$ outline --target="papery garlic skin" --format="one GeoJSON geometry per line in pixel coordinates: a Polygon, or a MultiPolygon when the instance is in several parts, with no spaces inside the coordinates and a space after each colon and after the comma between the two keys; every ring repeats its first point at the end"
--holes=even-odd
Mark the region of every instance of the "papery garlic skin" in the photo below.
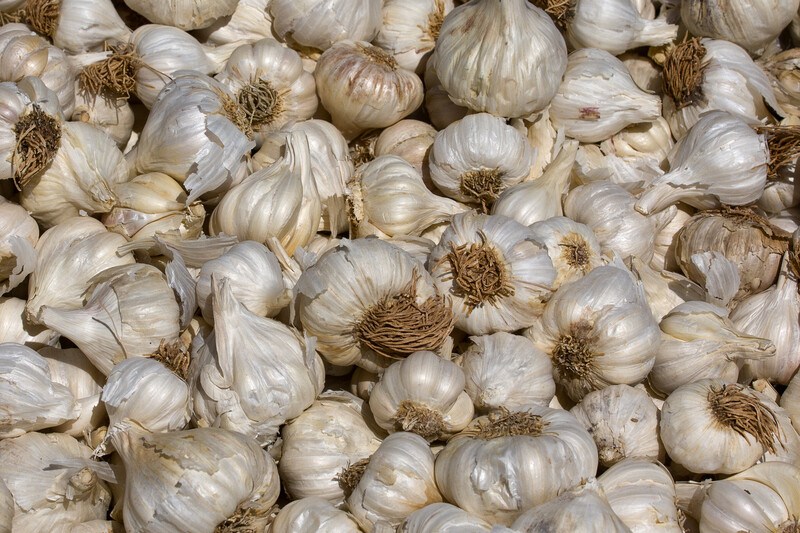
{"type": "Polygon", "coordinates": [[[455,104],[450,98],[448,94],[441,84],[432,66],[432,61],[426,61],[426,67],[424,75],[425,95],[425,108],[432,125],[439,130],[443,129],[454,122],[463,118],[472,111],[468,108],[455,104]]]}
{"type": "Polygon", "coordinates": [[[416,168],[422,175],[427,185],[430,181],[428,166],[428,152],[436,137],[437,130],[429,123],[411,119],[403,119],[397,123],[384,129],[377,138],[374,148],[376,158],[382,155],[396,155],[402,158],[416,168]]]}
{"type": "Polygon", "coordinates": [[[358,533],[362,531],[350,513],[336,508],[329,501],[316,497],[306,497],[289,503],[281,509],[267,530],[267,533],[315,533],[328,531],[332,533],[358,533]]]}
{"type": "Polygon", "coordinates": [[[23,207],[0,197],[0,252],[0,296],[21,284],[34,269],[36,258],[35,246],[39,238],[39,228],[35,221],[23,207]]]}
{"type": "Polygon", "coordinates": [[[790,381],[780,399],[780,405],[787,413],[791,419],[793,427],[800,432],[800,374],[796,374],[790,381]]]}
{"type": "Polygon", "coordinates": [[[567,65],[566,43],[545,11],[524,0],[503,1],[497,0],[483,0],[460,6],[449,13],[443,22],[434,52],[429,62],[453,102],[479,112],[485,112],[502,117],[519,117],[528,116],[544,109],[555,95],[567,65]],[[521,36],[535,36],[533,43],[521,36]],[[479,39],[482,46],[474,46],[479,39]]]}
{"type": "Polygon", "coordinates": [[[125,148],[133,132],[135,118],[133,110],[127,101],[117,98],[105,98],[91,95],[84,91],[76,83],[75,100],[75,108],[72,116],[72,120],[91,124],[100,129],[110,136],[121,150],[125,148]]]}
{"type": "Polygon", "coordinates": [[[104,42],[127,41],[130,36],[131,31],[122,20],[110,0],[62,0],[57,4],[55,19],[51,25],[47,23],[52,14],[47,12],[49,7],[48,3],[36,3],[28,7],[26,15],[28,23],[33,29],[42,35],[51,38],[54,45],[73,55],[91,51],[102,51],[104,42]]]}
{"type": "Polygon", "coordinates": [[[207,27],[218,19],[233,14],[237,4],[237,0],[194,0],[190,2],[182,0],[170,0],[162,2],[155,2],[148,0],[125,0],[126,5],[149,20],[155,23],[173,26],[187,31],[207,27]]]}
{"type": "Polygon", "coordinates": [[[77,418],[53,429],[53,430],[78,438],[106,423],[106,411],[101,402],[101,395],[105,381],[105,376],[93,366],[86,356],[77,348],[62,349],[53,347],[39,348],[38,353],[47,361],[51,377],[54,381],[67,387],[75,399],[77,408],[79,412],[77,418]]]}
{"type": "Polygon", "coordinates": [[[378,33],[373,41],[374,44],[390,52],[402,68],[420,73],[424,70],[425,63],[434,48],[443,19],[454,7],[453,0],[414,0],[410,2],[402,0],[389,0],[384,3],[382,11],[382,22],[378,33]]]}
{"type": "Polygon", "coordinates": [[[686,301],[693,300],[703,300],[705,296],[702,288],[680,275],[667,270],[657,271],[637,258],[632,256],[629,261],[631,270],[641,281],[645,292],[648,304],[655,319],[660,322],[662,318],[678,306],[686,301]]]}
{"type": "Polygon", "coordinates": [[[460,508],[448,503],[432,503],[410,514],[398,527],[397,533],[488,533],[492,527],[489,523],[468,513],[460,508]]]}
{"type": "Polygon", "coordinates": [[[218,20],[210,26],[194,31],[194,33],[199,39],[207,44],[220,45],[235,43],[240,44],[254,42],[266,37],[272,37],[272,19],[268,6],[272,0],[239,0],[232,15],[218,20]]]}
{"type": "Polygon", "coordinates": [[[675,236],[691,217],[694,212],[694,209],[682,203],[678,203],[675,215],[656,235],[654,241],[654,254],[650,261],[650,266],[655,269],[660,270],[668,270],[677,272],[679,269],[675,256],[675,249],[677,241],[675,236]]]}
{"type": "Polygon", "coordinates": [[[26,300],[13,297],[0,297],[0,343],[12,342],[24,345],[37,350],[45,346],[56,346],[60,338],[59,334],[40,325],[31,324],[26,318],[26,300]]]}

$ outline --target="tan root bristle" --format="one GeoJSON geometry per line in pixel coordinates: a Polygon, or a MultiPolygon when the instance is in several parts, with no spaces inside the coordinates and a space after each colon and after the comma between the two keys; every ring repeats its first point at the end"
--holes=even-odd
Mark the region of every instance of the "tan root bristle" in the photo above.
{"type": "Polygon", "coordinates": [[[477,425],[465,429],[461,434],[481,439],[489,439],[513,436],[537,436],[542,435],[548,424],[538,415],[527,412],[508,412],[505,408],[499,412],[491,413],[487,419],[480,420],[477,425]]]}
{"type": "Polygon", "coordinates": [[[464,172],[460,177],[460,190],[462,194],[475,199],[481,206],[482,212],[488,213],[490,205],[497,199],[503,188],[502,173],[497,169],[481,169],[464,172]]]}
{"type": "Polygon", "coordinates": [[[268,126],[274,122],[283,112],[284,104],[284,97],[280,92],[276,90],[268,80],[258,79],[244,86],[237,94],[237,100],[242,109],[251,129],[256,130],[263,126],[268,126]]]}
{"type": "Polygon", "coordinates": [[[15,183],[22,189],[31,179],[50,165],[54,158],[60,146],[61,132],[61,125],[58,120],[44,112],[37,104],[33,104],[31,111],[21,117],[14,127],[14,131],[16,135],[16,145],[12,156],[11,165],[13,170],[15,183]]]}
{"type": "Polygon", "coordinates": [[[366,458],[347,465],[336,478],[340,487],[344,490],[345,494],[349,495],[355,488],[358,484],[369,463],[370,458],[366,458]]]}
{"type": "Polygon", "coordinates": [[[373,63],[380,65],[393,71],[398,69],[399,67],[397,62],[391,54],[379,47],[372,45],[359,45],[359,48],[366,57],[373,63]]]}
{"type": "Polygon", "coordinates": [[[358,137],[349,144],[349,154],[356,169],[366,163],[371,161],[375,158],[374,149],[380,130],[369,130],[358,137]]]}
{"type": "Polygon", "coordinates": [[[394,418],[395,426],[398,431],[414,432],[429,441],[435,440],[441,437],[445,429],[444,419],[441,413],[426,406],[409,400],[404,400],[400,404],[394,418]]]}
{"type": "Polygon", "coordinates": [[[445,15],[445,9],[444,0],[435,0],[434,5],[434,9],[429,14],[427,18],[427,24],[419,27],[423,35],[421,41],[433,44],[438,37],[445,15]]]}
{"type": "Polygon", "coordinates": [[[157,351],[147,356],[153,358],[161,363],[171,371],[181,378],[185,380],[187,379],[191,359],[189,351],[186,345],[179,339],[169,342],[162,338],[157,351]]]}
{"type": "Polygon", "coordinates": [[[559,244],[562,251],[561,257],[572,267],[586,273],[590,265],[590,257],[589,246],[585,239],[577,233],[572,232],[566,235],[559,244]]]}
{"type": "Polygon", "coordinates": [[[383,356],[396,359],[402,359],[417,351],[437,351],[453,329],[455,320],[449,301],[437,293],[421,303],[417,302],[417,282],[421,276],[415,271],[409,284],[400,293],[389,296],[367,310],[355,327],[354,334],[364,346],[383,356]]]}
{"type": "Polygon", "coordinates": [[[102,95],[111,98],[129,98],[134,91],[136,82],[135,78],[143,63],[136,53],[132,42],[115,45],[107,45],[106,50],[112,52],[107,58],[98,62],[88,65],[80,72],[79,83],[82,90],[93,96],[102,95]]]}
{"type": "Polygon", "coordinates": [[[800,533],[800,517],[792,516],[789,520],[780,525],[776,533],[800,533]]]}
{"type": "Polygon", "coordinates": [[[25,8],[25,22],[35,31],[41,35],[52,38],[55,33],[58,25],[58,20],[60,16],[60,0],[27,0],[25,8]]]}
{"type": "Polygon", "coordinates": [[[253,131],[249,120],[244,110],[237,101],[236,101],[227,94],[223,92],[219,92],[217,93],[222,105],[222,114],[228,118],[234,125],[250,139],[253,139],[253,131]]]}
{"type": "Polygon", "coordinates": [[[562,376],[567,380],[583,378],[591,374],[594,358],[602,354],[595,353],[594,346],[596,336],[590,323],[584,320],[580,320],[572,325],[566,334],[560,336],[552,352],[552,362],[562,376]]]}
{"type": "Polygon", "coordinates": [[[768,178],[777,179],[781,169],[794,165],[800,155],[800,126],[785,126],[777,125],[775,126],[762,126],[756,128],[757,132],[765,135],[769,150],[768,178]]]}
{"type": "Polygon", "coordinates": [[[667,55],[663,69],[664,90],[674,100],[676,107],[680,109],[696,102],[702,97],[701,86],[707,64],[704,60],[706,49],[700,42],[700,38],[693,38],[676,45],[667,55]]]}
{"type": "Polygon", "coordinates": [[[768,406],[764,404],[754,395],[743,392],[744,386],[737,384],[727,384],[721,387],[712,387],[708,394],[711,410],[719,424],[734,431],[745,439],[749,441],[751,437],[768,451],[772,453],[778,452],[774,441],[780,441],[780,428],[775,414],[768,406]]]}
{"type": "Polygon", "coordinates": [[[13,23],[24,23],[26,20],[26,13],[24,7],[18,10],[9,12],[0,12],[0,26],[13,23]]]}
{"type": "Polygon", "coordinates": [[[231,516],[221,523],[215,528],[214,533],[256,533],[264,530],[258,522],[263,522],[265,518],[277,510],[277,505],[267,509],[260,509],[251,505],[246,507],[240,504],[231,516]]]}
{"type": "Polygon", "coordinates": [[[575,0],[531,0],[531,3],[543,10],[549,15],[557,27],[562,30],[566,29],[567,24],[574,14],[574,8],[575,0]]]}

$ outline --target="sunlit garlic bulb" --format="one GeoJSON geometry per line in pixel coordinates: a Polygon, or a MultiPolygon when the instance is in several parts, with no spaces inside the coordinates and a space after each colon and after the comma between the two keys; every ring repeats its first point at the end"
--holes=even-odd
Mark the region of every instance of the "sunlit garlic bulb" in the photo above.
{"type": "Polygon", "coordinates": [[[592,230],[587,226],[574,221],[568,217],[556,216],[534,223],[529,226],[536,239],[544,245],[558,274],[554,284],[555,289],[566,283],[576,280],[590,272],[593,268],[604,264],[600,245],[592,230]]]}
{"type": "Polygon", "coordinates": [[[434,48],[444,18],[453,8],[453,0],[389,0],[384,2],[382,23],[378,34],[373,41],[374,44],[390,52],[402,68],[422,74],[428,57],[434,48]]]}
{"type": "Polygon", "coordinates": [[[119,16],[115,7],[110,0],[29,0],[26,4],[24,14],[25,22],[36,32],[51,39],[54,45],[73,55],[91,51],[102,51],[105,41],[128,41],[131,31],[119,16]]]}

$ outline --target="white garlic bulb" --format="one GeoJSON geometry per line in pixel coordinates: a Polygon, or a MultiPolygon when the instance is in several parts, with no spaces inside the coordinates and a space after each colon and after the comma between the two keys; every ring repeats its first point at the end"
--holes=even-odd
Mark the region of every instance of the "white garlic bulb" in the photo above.
{"type": "Polygon", "coordinates": [[[328,501],[318,497],[308,497],[295,500],[282,507],[268,528],[266,533],[316,533],[320,532],[343,533],[360,533],[361,530],[352,515],[335,507],[328,501]]]}
{"type": "Polygon", "coordinates": [[[416,74],[400,67],[392,56],[384,50],[365,41],[346,40],[336,43],[322,54],[314,71],[318,95],[324,107],[331,115],[333,123],[349,141],[368,129],[387,127],[406,117],[418,108],[423,100],[423,83],[416,74]]]}
{"type": "Polygon", "coordinates": [[[437,484],[446,500],[454,503],[464,510],[489,522],[509,525],[527,509],[551,499],[568,488],[595,474],[597,467],[597,450],[591,437],[568,412],[539,406],[530,406],[526,411],[497,413],[475,419],[466,430],[452,438],[436,457],[435,470],[437,484]]]}
{"type": "Polygon", "coordinates": [[[428,351],[421,351],[410,355],[404,360],[395,362],[386,369],[371,391],[369,397],[370,410],[378,425],[390,433],[402,431],[418,434],[428,441],[443,440],[465,428],[473,418],[474,410],[471,399],[464,390],[465,384],[465,374],[456,364],[428,351]]]}
{"type": "Polygon", "coordinates": [[[397,533],[488,533],[492,527],[489,523],[449,503],[432,503],[412,513],[398,526],[397,533]]]}
{"type": "Polygon", "coordinates": [[[382,7],[382,23],[373,43],[392,54],[402,68],[422,74],[427,60],[435,45],[444,18],[454,7],[454,0],[387,0],[382,7]]]}
{"type": "Polygon", "coordinates": [[[26,318],[26,300],[13,297],[0,297],[0,343],[12,342],[25,345],[37,350],[45,346],[56,346],[61,335],[42,326],[30,323],[26,318]]]}
{"type": "Polygon", "coordinates": [[[631,124],[656,120],[661,115],[661,103],[659,97],[647,93],[638,88],[623,63],[608,52],[593,48],[586,48],[570,53],[564,78],[550,105],[550,116],[555,128],[563,127],[567,136],[586,143],[599,142],[620,131],[631,124]]]}
{"type": "Polygon", "coordinates": [[[428,168],[428,152],[437,134],[437,130],[429,123],[411,119],[403,119],[397,123],[382,130],[376,141],[374,148],[376,158],[382,155],[396,155],[402,158],[412,165],[423,175],[426,185],[431,184],[428,168]]]}
{"type": "Polygon", "coordinates": [[[600,245],[594,233],[588,226],[574,221],[567,217],[556,216],[533,223],[529,226],[536,240],[544,244],[558,274],[554,284],[555,289],[566,283],[579,279],[593,269],[604,264],[600,245]]]}
{"type": "Polygon", "coordinates": [[[75,108],[71,117],[73,121],[88,123],[103,131],[111,137],[120,149],[124,149],[132,135],[135,119],[134,112],[127,100],[119,98],[107,98],[92,95],[80,88],[76,82],[75,99],[75,108]]]}
{"type": "Polygon", "coordinates": [[[235,43],[238,45],[246,43],[251,43],[267,37],[272,37],[272,19],[269,9],[270,0],[239,0],[232,15],[219,19],[208,27],[196,30],[192,33],[204,43],[217,46],[235,43]]]}
{"type": "Polygon", "coordinates": [[[216,20],[233,14],[237,4],[237,0],[196,0],[189,2],[178,0],[171,0],[163,2],[150,0],[124,0],[127,6],[154,23],[174,26],[186,31],[210,26],[216,20]]]}
{"type": "Polygon", "coordinates": [[[675,146],[669,155],[670,171],[654,180],[636,202],[635,209],[644,214],[658,212],[680,201],[699,209],[715,208],[722,204],[738,206],[755,202],[760,197],[766,182],[768,155],[767,145],[764,136],[758,134],[741,118],[723,111],[711,111],[704,114],[675,146]]]}
{"type": "Polygon", "coordinates": [[[39,228],[35,221],[23,207],[0,197],[0,252],[0,296],[20,285],[34,269],[36,258],[35,246],[39,238],[39,228]]]}
{"type": "Polygon", "coordinates": [[[800,430],[800,374],[796,374],[790,381],[780,398],[780,405],[786,412],[790,418],[793,426],[796,430],[800,430]]]}
{"type": "Polygon", "coordinates": [[[567,65],[567,51],[564,39],[546,13],[526,0],[483,0],[459,6],[446,16],[429,63],[453,102],[479,112],[484,112],[503,117],[524,117],[543,110],[554,97],[567,65]]]}
{"type": "Polygon", "coordinates": [[[471,114],[452,124],[437,134],[430,153],[429,166],[431,179],[435,186],[447,196],[459,201],[480,204],[484,210],[506,189],[522,181],[527,177],[536,158],[536,150],[532,148],[523,135],[500,118],[486,113],[471,114]]]}
{"type": "Polygon", "coordinates": [[[528,405],[548,405],[555,394],[555,383],[552,376],[552,365],[549,358],[524,337],[505,332],[499,332],[488,335],[470,337],[473,344],[465,350],[460,362],[466,379],[465,390],[478,410],[484,413],[500,409],[518,410],[528,405]]]}
{"type": "Polygon", "coordinates": [[[111,0],[61,0],[56,3],[44,1],[27,3],[25,13],[25,21],[32,29],[41,35],[50,38],[54,45],[73,55],[89,51],[101,51],[105,42],[128,41],[131,31],[120,17],[111,0]]]}
{"type": "Polygon", "coordinates": [[[470,113],[470,109],[455,104],[441,84],[435,71],[432,66],[432,61],[427,61],[424,75],[425,95],[425,108],[432,125],[439,130],[443,129],[452,123],[463,118],[470,113]]]}

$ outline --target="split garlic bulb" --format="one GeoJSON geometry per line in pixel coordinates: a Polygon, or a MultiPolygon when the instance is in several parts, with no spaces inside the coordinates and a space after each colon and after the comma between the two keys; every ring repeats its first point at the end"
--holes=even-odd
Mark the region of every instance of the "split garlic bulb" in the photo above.
{"type": "Polygon", "coordinates": [[[331,115],[333,123],[349,141],[368,129],[387,127],[406,117],[418,108],[423,100],[423,83],[417,75],[399,66],[396,60],[386,51],[365,41],[347,40],[336,43],[322,54],[314,71],[318,95],[324,107],[331,115]]]}
{"type": "Polygon", "coordinates": [[[555,382],[562,386],[572,400],[578,401],[590,392],[615,384],[635,385],[645,378],[655,362],[655,349],[661,334],[647,304],[641,283],[622,265],[612,264],[596,268],[580,279],[562,286],[546,304],[543,316],[523,333],[540,349],[550,356],[553,363],[555,382]]]}
{"type": "Polygon", "coordinates": [[[129,39],[131,32],[120,17],[111,0],[59,0],[58,2],[44,1],[32,1],[27,3],[25,11],[25,22],[35,31],[41,35],[50,38],[55,46],[70,54],[77,54],[90,51],[101,51],[105,42],[125,41],[129,39]]]}
{"type": "Polygon", "coordinates": [[[448,14],[443,23],[429,64],[434,68],[441,83],[453,102],[479,112],[485,112],[502,117],[524,117],[543,110],[555,96],[567,65],[567,51],[564,39],[546,13],[526,0],[482,0],[461,5],[448,14]],[[521,36],[533,36],[532,40],[521,36]]]}
{"type": "Polygon", "coordinates": [[[410,355],[404,360],[395,362],[386,369],[371,391],[369,397],[370,411],[378,424],[390,433],[404,431],[418,434],[428,441],[443,440],[465,428],[473,418],[474,408],[471,400],[465,391],[465,373],[454,363],[428,351],[421,351],[410,355]]]}
{"type": "Polygon", "coordinates": [[[548,405],[555,394],[555,383],[552,376],[552,365],[549,358],[524,337],[505,332],[498,332],[488,335],[471,337],[472,345],[465,350],[460,362],[466,379],[465,390],[478,410],[484,413],[504,409],[511,411],[518,410],[529,405],[548,405]]]}
{"type": "Polygon", "coordinates": [[[340,533],[358,533],[362,531],[351,514],[336,508],[329,501],[316,497],[308,497],[295,500],[282,507],[268,528],[266,533],[317,533],[321,532],[340,533]]]}
{"type": "Polygon", "coordinates": [[[675,146],[669,155],[670,171],[655,179],[641,195],[635,205],[636,210],[644,214],[658,212],[678,202],[683,202],[699,209],[710,209],[725,204],[738,206],[755,202],[761,196],[767,177],[768,150],[764,136],[757,133],[742,119],[724,111],[711,111],[704,114],[675,146]]]}
{"type": "Polygon", "coordinates": [[[372,42],[392,54],[402,68],[422,74],[426,62],[435,45],[444,18],[454,7],[454,0],[386,0],[382,9],[382,21],[379,32],[372,42]]]}
{"type": "Polygon", "coordinates": [[[437,188],[449,197],[462,202],[477,203],[485,210],[506,189],[522,181],[527,177],[536,158],[536,152],[521,133],[505,123],[504,119],[485,113],[471,114],[452,124],[437,134],[430,153],[429,165],[431,180],[437,188]]]}
{"type": "Polygon", "coordinates": [[[566,283],[579,279],[595,268],[604,264],[600,245],[594,233],[588,226],[574,221],[567,217],[555,216],[534,223],[529,226],[536,240],[544,244],[557,272],[557,276],[554,285],[556,289],[566,283]]]}
{"type": "Polygon", "coordinates": [[[435,470],[437,484],[444,497],[466,511],[489,522],[509,525],[527,509],[551,499],[570,487],[595,474],[598,464],[596,447],[591,437],[568,412],[539,406],[530,406],[526,411],[497,413],[475,419],[464,431],[452,438],[436,457],[435,470]]]}
{"type": "Polygon", "coordinates": [[[608,155],[615,155],[626,161],[635,161],[643,158],[653,160],[659,167],[667,161],[667,157],[674,144],[672,137],[672,132],[668,123],[662,116],[653,121],[635,124],[628,126],[618,133],[602,141],[600,145],[602,152],[608,155]]]}
{"type": "Polygon", "coordinates": [[[432,503],[412,513],[398,526],[397,533],[489,533],[492,527],[489,523],[449,503],[432,503]]]}
{"type": "Polygon", "coordinates": [[[185,530],[200,533],[211,533],[229,519],[238,519],[239,526],[264,527],[269,510],[278,498],[280,487],[276,465],[267,452],[261,449],[255,441],[239,433],[215,428],[202,428],[166,433],[148,433],[132,423],[124,430],[113,433],[110,438],[125,465],[125,490],[123,504],[123,513],[126,530],[137,533],[163,531],[185,530]]]}
{"type": "Polygon", "coordinates": [[[26,318],[26,300],[13,297],[0,297],[0,343],[12,342],[25,345],[37,350],[45,346],[56,346],[61,335],[39,325],[31,324],[26,318]]]}
{"type": "Polygon", "coordinates": [[[233,14],[237,4],[237,0],[194,0],[190,2],[179,0],[158,1],[148,0],[125,0],[126,5],[150,21],[159,24],[174,26],[186,31],[195,29],[204,28],[212,24],[216,20],[233,14]]]}
{"type": "Polygon", "coordinates": [[[23,207],[0,197],[0,252],[0,296],[21,284],[33,270],[36,262],[36,253],[35,246],[39,238],[39,228],[35,221],[23,207]]]}

